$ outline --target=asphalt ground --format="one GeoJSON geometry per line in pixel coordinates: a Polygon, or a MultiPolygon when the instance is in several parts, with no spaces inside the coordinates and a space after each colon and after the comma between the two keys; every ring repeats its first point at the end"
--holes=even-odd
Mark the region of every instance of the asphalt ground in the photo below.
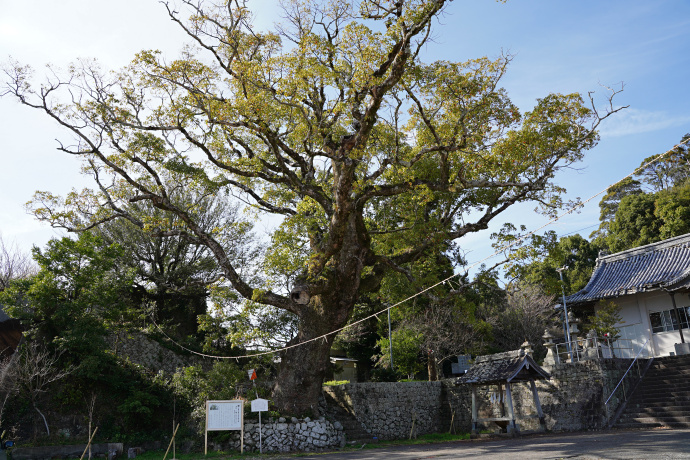
{"type": "Polygon", "coordinates": [[[384,447],[342,452],[336,452],[286,457],[292,459],[330,460],[339,459],[383,460],[450,459],[462,459],[479,458],[489,460],[576,459],[582,460],[605,459],[690,459],[690,430],[653,429],[655,430],[616,430],[595,432],[557,433],[527,435],[515,438],[483,439],[434,444],[384,447]]]}

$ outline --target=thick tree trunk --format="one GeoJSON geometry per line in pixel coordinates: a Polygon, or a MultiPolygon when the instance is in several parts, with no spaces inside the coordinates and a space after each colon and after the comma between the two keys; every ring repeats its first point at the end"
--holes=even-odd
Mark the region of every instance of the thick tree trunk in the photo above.
{"type": "Polygon", "coordinates": [[[438,381],[437,362],[436,357],[434,351],[430,349],[428,352],[428,359],[427,363],[428,371],[428,377],[429,381],[438,381]]]}
{"type": "Polygon", "coordinates": [[[290,415],[305,416],[315,416],[320,415],[318,404],[323,382],[330,365],[330,349],[333,341],[330,337],[327,341],[320,340],[288,350],[281,357],[281,365],[273,391],[273,401],[280,411],[290,415]]]}
{"type": "MultiPolygon", "coordinates": [[[[332,334],[324,338],[291,348],[280,355],[281,361],[277,378],[273,390],[273,401],[280,411],[290,415],[307,416],[318,416],[320,412],[318,405],[319,398],[322,391],[322,384],[330,368],[330,350],[336,335],[332,334]]],[[[345,325],[354,304],[349,305],[328,303],[329,307],[323,308],[317,308],[323,298],[312,298],[307,312],[301,317],[299,334],[291,343],[297,344],[333,331],[345,325]]]]}
{"type": "Polygon", "coordinates": [[[368,243],[365,232],[360,231],[361,221],[351,214],[342,240],[338,245],[340,250],[319,275],[321,281],[304,288],[308,290],[312,288],[319,293],[310,292],[305,296],[294,297],[299,303],[307,301],[300,310],[299,332],[291,344],[306,343],[286,350],[281,356],[281,363],[276,382],[273,389],[273,401],[280,411],[294,415],[320,414],[318,403],[324,379],[330,367],[330,350],[335,337],[335,333],[311,342],[305,343],[309,340],[328,334],[346,325],[351,314],[358,296],[364,259],[368,251],[368,243]]]}

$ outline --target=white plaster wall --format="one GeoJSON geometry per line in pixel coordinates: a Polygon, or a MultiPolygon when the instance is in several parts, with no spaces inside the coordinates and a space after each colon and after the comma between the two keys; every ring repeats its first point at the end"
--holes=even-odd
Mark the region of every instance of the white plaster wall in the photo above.
{"type": "MultiPolygon", "coordinates": [[[[648,347],[655,356],[668,356],[675,351],[674,345],[680,342],[680,335],[678,331],[652,333],[649,317],[650,313],[672,309],[673,305],[670,295],[664,292],[649,292],[624,297],[613,300],[621,307],[622,322],[616,326],[621,327],[621,339],[631,339],[633,349],[635,353],[640,349],[647,340],[651,338],[651,343],[648,347]]],[[[676,294],[676,305],[680,308],[690,305],[690,298],[684,294],[676,294]]],[[[690,341],[690,329],[682,329],[686,340],[690,341]]],[[[600,309],[600,304],[596,304],[595,310],[600,309]]]]}
{"type": "MultiPolygon", "coordinates": [[[[669,356],[671,352],[675,352],[675,344],[680,342],[680,333],[677,331],[667,331],[653,334],[653,340],[656,356],[669,356]]],[[[648,314],[654,312],[672,309],[673,305],[671,297],[668,293],[652,293],[642,296],[648,314]]],[[[687,295],[681,294],[675,295],[676,305],[680,308],[690,305],[690,300],[687,295]]],[[[690,337],[690,330],[683,328],[683,333],[687,341],[690,337]]]]}

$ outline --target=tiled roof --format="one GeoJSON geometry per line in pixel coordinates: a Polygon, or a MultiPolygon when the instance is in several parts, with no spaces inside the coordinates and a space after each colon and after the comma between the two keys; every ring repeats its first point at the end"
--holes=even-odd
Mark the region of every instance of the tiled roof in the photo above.
{"type": "Polygon", "coordinates": [[[568,304],[572,304],[588,302],[631,294],[664,289],[673,290],[690,287],[690,233],[663,241],[598,258],[596,265],[589,283],[580,291],[565,298],[568,304]]]}
{"type": "Polygon", "coordinates": [[[482,385],[527,380],[533,379],[537,380],[544,379],[549,379],[550,375],[539,366],[536,363],[528,354],[520,354],[521,350],[502,353],[477,358],[475,362],[465,375],[457,379],[457,383],[466,383],[478,385],[482,385]]]}

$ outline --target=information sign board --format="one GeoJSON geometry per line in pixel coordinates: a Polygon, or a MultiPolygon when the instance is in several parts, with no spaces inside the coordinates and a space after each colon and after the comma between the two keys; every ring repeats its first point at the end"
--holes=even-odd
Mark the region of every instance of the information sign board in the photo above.
{"type": "Polygon", "coordinates": [[[257,412],[268,411],[268,400],[259,398],[254,400],[251,403],[251,411],[253,412],[257,412]]]}
{"type": "Polygon", "coordinates": [[[207,401],[207,431],[234,430],[238,430],[242,429],[243,401],[207,401]]]}
{"type": "Polygon", "coordinates": [[[244,410],[244,402],[241,400],[210,400],[206,402],[206,419],[205,442],[205,454],[208,450],[208,431],[241,430],[241,452],[243,452],[244,436],[244,423],[243,418],[244,410]]]}

